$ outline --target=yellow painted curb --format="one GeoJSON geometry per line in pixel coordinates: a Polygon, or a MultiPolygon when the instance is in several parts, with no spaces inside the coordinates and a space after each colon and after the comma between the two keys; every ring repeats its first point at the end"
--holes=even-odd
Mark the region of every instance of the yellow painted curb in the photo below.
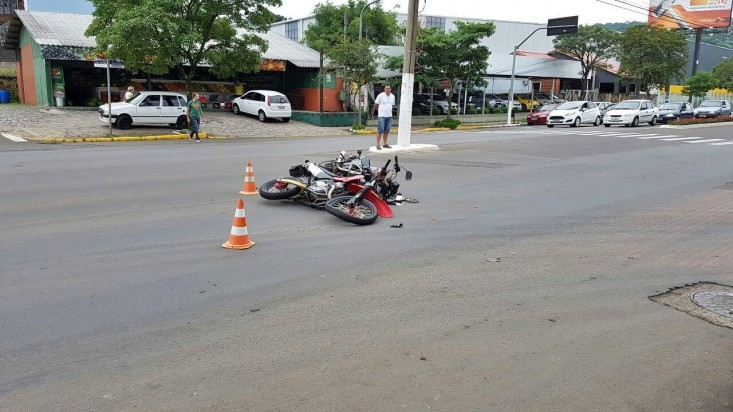
{"type": "MultiPolygon", "coordinates": [[[[44,143],[72,143],[95,142],[117,142],[140,141],[169,140],[175,140],[188,139],[188,134],[185,133],[181,134],[156,135],[140,136],[126,136],[104,137],[69,138],[52,137],[38,138],[31,138],[26,140],[38,141],[44,143]]],[[[217,137],[210,136],[206,133],[200,133],[199,136],[202,139],[212,139],[217,137]]]]}

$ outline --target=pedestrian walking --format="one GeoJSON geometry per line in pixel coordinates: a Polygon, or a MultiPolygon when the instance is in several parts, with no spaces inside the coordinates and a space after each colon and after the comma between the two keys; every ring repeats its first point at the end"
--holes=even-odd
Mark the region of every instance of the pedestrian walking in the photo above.
{"type": "Polygon", "coordinates": [[[384,89],[384,91],[377,96],[375,100],[375,109],[377,109],[378,115],[378,121],[377,142],[376,149],[380,151],[382,147],[387,148],[392,148],[388,143],[388,138],[392,123],[392,110],[395,103],[395,96],[391,92],[391,86],[387,85],[384,89]],[[380,142],[384,143],[380,147],[380,142]]]}
{"type": "Polygon", "coordinates": [[[189,127],[189,140],[193,140],[194,134],[196,142],[200,142],[199,132],[200,124],[202,120],[202,112],[201,108],[200,97],[198,93],[194,93],[191,100],[188,102],[187,115],[189,127]]]}

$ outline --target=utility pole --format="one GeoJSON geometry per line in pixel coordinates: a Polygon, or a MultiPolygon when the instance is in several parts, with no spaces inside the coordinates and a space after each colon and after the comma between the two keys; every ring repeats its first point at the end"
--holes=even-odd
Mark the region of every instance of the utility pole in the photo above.
{"type": "Polygon", "coordinates": [[[416,56],[416,46],[418,23],[418,12],[419,0],[409,0],[407,24],[406,28],[405,47],[401,92],[401,96],[399,109],[398,146],[405,147],[410,146],[410,136],[412,120],[412,106],[415,76],[416,56]]]}

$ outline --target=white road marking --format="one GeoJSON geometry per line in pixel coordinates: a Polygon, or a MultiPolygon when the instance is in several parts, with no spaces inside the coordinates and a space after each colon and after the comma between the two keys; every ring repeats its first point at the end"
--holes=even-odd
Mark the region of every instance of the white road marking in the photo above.
{"type": "Polygon", "coordinates": [[[717,145],[715,146],[724,145],[729,145],[733,144],[733,141],[727,141],[725,142],[711,143],[711,145],[717,145]]]}
{"type": "Polygon", "coordinates": [[[684,143],[700,143],[715,142],[719,142],[725,140],[723,139],[703,139],[705,140],[687,141],[684,143]]]}
{"type": "Polygon", "coordinates": [[[702,139],[702,137],[683,137],[679,138],[665,138],[660,140],[669,141],[676,141],[695,140],[702,139]]]}
{"type": "Polygon", "coordinates": [[[27,140],[20,137],[8,134],[0,134],[0,136],[2,136],[13,141],[18,142],[27,142],[27,140]]]}

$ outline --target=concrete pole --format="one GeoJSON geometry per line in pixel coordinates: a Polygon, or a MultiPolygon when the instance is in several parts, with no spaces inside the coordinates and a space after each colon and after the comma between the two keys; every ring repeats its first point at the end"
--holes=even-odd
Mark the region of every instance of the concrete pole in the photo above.
{"type": "Polygon", "coordinates": [[[398,140],[397,144],[401,147],[406,147],[410,146],[410,138],[412,119],[412,107],[415,75],[416,57],[416,44],[418,24],[418,12],[419,0],[409,0],[407,24],[406,28],[405,47],[401,92],[399,111],[398,140]]]}

